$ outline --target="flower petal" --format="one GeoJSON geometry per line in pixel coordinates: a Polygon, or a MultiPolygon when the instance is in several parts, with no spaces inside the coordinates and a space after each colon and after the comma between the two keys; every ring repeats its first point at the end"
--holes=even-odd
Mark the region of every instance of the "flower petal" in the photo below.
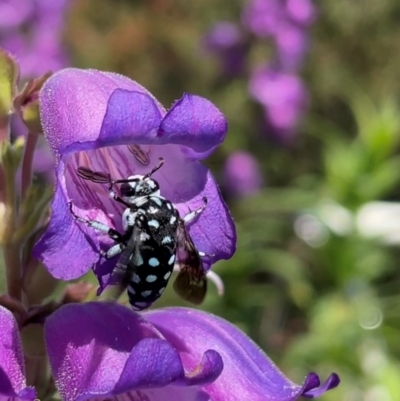
{"type": "Polygon", "coordinates": [[[222,369],[222,360],[215,351],[207,352],[198,359],[203,361],[196,371],[186,376],[184,367],[178,353],[151,324],[147,323],[141,316],[118,304],[97,302],[90,303],[66,305],[49,317],[45,325],[45,336],[52,372],[62,397],[65,401],[82,400],[95,397],[112,396],[144,389],[164,387],[172,383],[187,385],[196,385],[203,382],[210,383],[219,375],[222,369]]]}
{"type": "Polygon", "coordinates": [[[100,135],[96,143],[96,147],[117,145],[122,144],[145,144],[157,142],[157,131],[160,124],[162,115],[165,111],[149,95],[134,91],[116,89],[110,96],[107,109],[101,129],[100,135]]]}
{"type": "Polygon", "coordinates": [[[149,94],[142,86],[131,80],[118,74],[106,73],[94,70],[84,70],[69,68],[60,71],[50,77],[44,85],[40,93],[40,106],[42,123],[45,135],[53,151],[56,155],[64,153],[71,145],[77,142],[91,142],[98,138],[107,107],[109,98],[115,89],[124,89],[149,94]]]}
{"type": "Polygon", "coordinates": [[[165,143],[170,143],[183,145],[187,147],[186,154],[197,159],[201,159],[210,155],[216,147],[222,143],[225,137],[228,127],[227,121],[222,113],[208,100],[199,96],[188,94],[184,94],[182,98],[175,102],[162,121],[158,135],[158,139],[165,143]]]}
{"type": "MultiPolygon", "coordinates": [[[[234,223],[217,185],[210,171],[207,167],[196,161],[193,161],[194,177],[203,177],[203,183],[200,190],[189,198],[183,199],[185,202],[174,202],[182,217],[191,210],[194,210],[203,204],[203,197],[206,197],[208,202],[206,208],[193,223],[188,226],[189,232],[198,250],[209,256],[205,259],[204,264],[207,271],[212,264],[221,259],[228,259],[234,254],[236,247],[236,232],[234,223]]],[[[190,183],[186,181],[186,188],[190,187],[190,183]]]]}
{"type": "Polygon", "coordinates": [[[165,387],[156,389],[152,389],[140,390],[128,393],[118,396],[118,401],[134,401],[138,400],[149,401],[210,401],[209,396],[198,387],[183,387],[170,385],[165,387]]]}
{"type": "Polygon", "coordinates": [[[318,397],[327,391],[334,388],[338,386],[340,382],[340,378],[336,373],[332,373],[322,385],[320,385],[320,381],[318,375],[312,372],[307,377],[303,385],[301,396],[308,398],[316,398],[318,397]]]}
{"type": "Polygon", "coordinates": [[[19,336],[17,323],[14,318],[13,314],[7,309],[0,305],[0,325],[1,329],[0,334],[0,398],[5,397],[15,397],[26,400],[32,400],[36,398],[36,393],[34,389],[26,386],[24,360],[21,341],[19,336]]]}
{"type": "Polygon", "coordinates": [[[42,262],[53,276],[58,279],[69,280],[77,278],[87,273],[90,269],[98,260],[100,256],[98,252],[99,244],[97,237],[82,225],[78,226],[70,212],[68,204],[69,198],[66,192],[64,174],[64,163],[61,159],[57,167],[56,174],[57,176],[55,194],[51,206],[52,214],[46,231],[34,247],[33,256],[42,262]]]}
{"type": "Polygon", "coordinates": [[[149,96],[136,92],[124,90],[116,90],[110,97],[99,140],[107,145],[126,144],[132,143],[161,145],[166,144],[175,144],[184,145],[187,156],[199,159],[208,156],[224,140],[227,129],[227,122],[222,113],[208,100],[198,96],[186,94],[172,106],[161,122],[161,117],[165,114],[165,110],[149,96]]]}
{"type": "Polygon", "coordinates": [[[300,386],[293,383],[286,377],[260,349],[255,343],[234,326],[220,318],[200,311],[181,308],[166,308],[166,309],[150,311],[143,314],[146,320],[153,324],[178,351],[185,364],[189,366],[207,349],[213,349],[221,355],[224,362],[224,370],[217,380],[202,388],[210,397],[211,401],[240,401],[244,400],[261,401],[296,401],[300,395],[309,396],[319,396],[326,390],[336,387],[338,379],[335,374],[318,390],[314,387],[319,384],[315,374],[310,375],[304,386],[300,386]]]}

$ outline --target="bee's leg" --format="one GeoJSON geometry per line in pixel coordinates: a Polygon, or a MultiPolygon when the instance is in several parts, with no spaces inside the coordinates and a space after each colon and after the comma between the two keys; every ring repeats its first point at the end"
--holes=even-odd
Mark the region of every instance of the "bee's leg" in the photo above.
{"type": "Polygon", "coordinates": [[[129,208],[131,207],[131,205],[123,199],[114,191],[114,187],[113,187],[115,183],[118,183],[128,181],[126,180],[114,180],[116,181],[112,181],[109,186],[109,196],[114,200],[120,203],[129,208]]]}
{"type": "Polygon", "coordinates": [[[207,198],[203,196],[203,200],[204,204],[199,208],[186,214],[183,218],[183,220],[185,223],[189,223],[194,220],[194,218],[203,212],[207,204],[207,198]]]}
{"type": "Polygon", "coordinates": [[[127,246],[123,243],[119,243],[115,245],[114,245],[107,250],[106,252],[104,251],[102,251],[100,252],[103,257],[108,260],[109,259],[110,259],[121,253],[126,247],[127,246]]]}
{"type": "Polygon", "coordinates": [[[201,251],[198,251],[199,256],[202,258],[211,258],[215,256],[215,254],[207,254],[201,251]]]}
{"type": "Polygon", "coordinates": [[[115,241],[122,242],[123,238],[123,237],[119,232],[103,223],[93,220],[87,220],[77,215],[73,212],[72,206],[72,202],[69,202],[70,211],[76,221],[87,225],[95,230],[103,233],[106,234],[115,241]]]}

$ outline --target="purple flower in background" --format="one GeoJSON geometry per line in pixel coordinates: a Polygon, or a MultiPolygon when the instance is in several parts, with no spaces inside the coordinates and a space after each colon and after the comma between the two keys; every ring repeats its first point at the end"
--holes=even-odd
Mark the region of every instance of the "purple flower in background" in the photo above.
{"type": "Polygon", "coordinates": [[[42,0],[27,1],[23,0],[3,0],[0,4],[0,46],[14,54],[19,60],[23,77],[31,78],[42,75],[49,70],[58,70],[66,65],[67,60],[63,46],[61,37],[64,24],[64,15],[69,2],[62,0],[58,1],[42,0]]]}
{"type": "Polygon", "coordinates": [[[220,22],[211,28],[203,40],[204,47],[209,53],[214,54],[219,57],[222,65],[222,70],[227,74],[231,76],[235,76],[240,74],[244,70],[245,58],[248,48],[247,44],[245,42],[243,33],[238,25],[228,22],[220,22]]]}
{"type": "Polygon", "coordinates": [[[18,0],[2,0],[0,3],[0,36],[6,30],[16,28],[25,23],[32,14],[34,9],[34,1],[18,0]]]}
{"type": "Polygon", "coordinates": [[[307,28],[314,20],[315,16],[315,11],[311,0],[252,0],[247,5],[243,12],[243,23],[247,28],[260,38],[271,37],[275,41],[278,62],[281,69],[286,71],[298,69],[301,65],[309,43],[307,28]]]}
{"type": "Polygon", "coordinates": [[[48,229],[35,247],[35,254],[55,277],[66,280],[77,278],[84,274],[93,266],[103,288],[108,282],[116,260],[106,261],[100,259],[99,250],[110,247],[110,240],[77,222],[70,213],[68,202],[72,201],[75,213],[87,219],[98,220],[122,232],[122,205],[110,199],[107,185],[83,180],[77,176],[77,168],[82,165],[92,170],[110,173],[113,179],[125,178],[133,174],[146,174],[157,164],[159,158],[164,157],[164,166],[153,175],[159,183],[162,195],[174,203],[182,216],[203,204],[202,198],[207,196],[208,204],[205,210],[188,229],[198,249],[209,255],[207,270],[214,261],[231,257],[235,249],[236,238],[233,222],[210,171],[198,161],[209,155],[224,139],[227,129],[227,123],[221,112],[209,101],[198,96],[187,94],[173,104],[168,113],[147,90],[133,81],[117,74],[89,70],[67,69],[55,74],[44,84],[40,96],[40,107],[44,133],[57,160],[56,169],[56,189],[51,208],[52,212],[48,229]],[[142,157],[132,154],[128,145],[140,145],[142,157]]]}
{"type": "Polygon", "coordinates": [[[17,323],[14,318],[13,314],[6,308],[0,306],[0,390],[0,399],[9,399],[32,400],[36,399],[36,393],[34,389],[26,386],[24,358],[21,341],[19,336],[17,323]]]}
{"type": "Polygon", "coordinates": [[[316,16],[316,12],[313,4],[311,0],[286,0],[286,10],[290,18],[295,22],[302,26],[307,26],[311,25],[314,21],[316,16]]]}
{"type": "Polygon", "coordinates": [[[120,305],[100,302],[66,305],[49,317],[45,325],[45,338],[54,380],[64,401],[70,401],[122,396],[135,400],[158,401],[167,400],[182,401],[195,400],[228,401],[258,400],[295,401],[301,396],[315,398],[338,385],[340,379],[333,373],[321,387],[318,377],[315,373],[309,374],[302,386],[291,382],[255,344],[235,327],[222,319],[203,312],[182,308],[166,308],[139,315],[120,305]]]}
{"type": "Polygon", "coordinates": [[[297,124],[303,114],[307,99],[307,90],[299,77],[294,74],[301,68],[310,43],[307,27],[315,20],[315,10],[311,0],[250,0],[243,11],[242,20],[244,25],[259,38],[271,38],[275,48],[276,55],[269,63],[270,67],[260,66],[254,71],[250,80],[250,91],[253,97],[265,107],[265,119],[267,124],[275,134],[285,141],[293,137],[297,124]]]}
{"type": "Polygon", "coordinates": [[[257,192],[261,187],[263,181],[259,166],[257,161],[251,153],[243,151],[238,151],[231,154],[228,158],[225,164],[223,174],[223,183],[228,192],[234,195],[243,196],[251,195],[257,192]]]}
{"type": "Polygon", "coordinates": [[[305,55],[309,46],[309,37],[307,31],[297,26],[298,25],[287,23],[289,24],[282,24],[276,34],[275,39],[278,63],[280,68],[284,71],[293,71],[297,70],[302,66],[305,55]]]}
{"type": "Polygon", "coordinates": [[[245,7],[242,14],[242,21],[243,25],[257,36],[262,38],[271,36],[277,33],[280,26],[286,15],[283,0],[249,0],[245,7]]]}
{"type": "Polygon", "coordinates": [[[265,108],[266,116],[272,127],[283,140],[293,135],[293,131],[303,115],[307,102],[307,92],[303,83],[299,77],[291,73],[284,73],[266,66],[263,66],[254,72],[249,84],[249,89],[252,97],[262,104],[265,108]]]}

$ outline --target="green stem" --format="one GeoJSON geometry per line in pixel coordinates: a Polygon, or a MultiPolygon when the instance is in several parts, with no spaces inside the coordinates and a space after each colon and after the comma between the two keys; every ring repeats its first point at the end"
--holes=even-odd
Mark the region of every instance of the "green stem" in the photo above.
{"type": "MultiPolygon", "coordinates": [[[[3,221],[4,227],[2,231],[2,239],[3,255],[5,264],[8,295],[21,302],[21,271],[20,248],[19,244],[11,242],[12,236],[16,228],[17,208],[15,185],[15,168],[10,165],[7,167],[2,166],[3,177],[4,181],[0,185],[4,196],[3,203],[4,201],[5,212],[3,221]]],[[[0,141],[9,141],[9,116],[0,118],[0,141]]]]}
{"type": "Polygon", "coordinates": [[[0,116],[0,142],[4,141],[5,140],[9,140],[10,138],[10,126],[9,124],[10,120],[10,116],[8,115],[4,116],[0,116]]]}
{"type": "Polygon", "coordinates": [[[36,146],[38,139],[38,135],[29,132],[25,146],[25,149],[22,163],[21,192],[21,199],[24,199],[27,190],[31,182],[32,174],[32,166],[34,154],[36,146]]]}
{"type": "MultiPolygon", "coordinates": [[[[5,140],[9,139],[9,116],[3,116],[1,117],[0,118],[0,143],[4,141],[5,140]]],[[[5,183],[5,174],[3,166],[0,163],[0,202],[4,202],[5,192],[4,193],[5,183]]]]}
{"type": "Polygon", "coordinates": [[[7,289],[8,294],[15,299],[21,301],[21,280],[20,273],[21,269],[20,264],[20,250],[18,244],[6,244],[3,248],[3,252],[6,269],[7,289]]]}

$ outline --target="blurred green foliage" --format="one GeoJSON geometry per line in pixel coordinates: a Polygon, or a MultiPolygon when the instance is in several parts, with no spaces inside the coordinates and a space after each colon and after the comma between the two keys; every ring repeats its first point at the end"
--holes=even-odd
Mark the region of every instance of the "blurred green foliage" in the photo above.
{"type": "MultiPolygon", "coordinates": [[[[312,45],[303,75],[310,92],[310,107],[293,143],[284,148],[265,135],[261,127],[261,110],[248,96],[247,79],[256,62],[269,56],[268,43],[259,43],[249,56],[247,76],[229,81],[220,73],[217,60],[206,56],[200,45],[201,38],[214,22],[221,20],[239,21],[244,1],[209,0],[205,2],[190,2],[183,0],[155,0],[139,1],[83,0],[75,3],[70,13],[66,38],[74,66],[114,71],[130,76],[148,88],[167,106],[187,90],[210,98],[227,116],[231,128],[226,141],[207,162],[218,179],[227,155],[234,150],[247,149],[258,158],[268,186],[251,198],[231,199],[226,195],[238,229],[238,247],[234,258],[215,265],[215,271],[222,276],[226,287],[225,295],[220,299],[212,285],[203,308],[226,318],[244,330],[295,380],[300,381],[310,369],[323,375],[335,371],[342,377],[342,384],[338,389],[324,396],[324,400],[400,400],[400,277],[398,240],[387,241],[381,230],[390,236],[400,232],[400,216],[388,213],[367,216],[359,210],[374,201],[400,202],[400,163],[399,144],[400,134],[399,79],[400,3],[393,0],[326,0],[317,3],[318,19],[312,31],[312,45]],[[377,236],[365,227],[366,217],[372,219],[372,228],[382,232],[377,236]]],[[[170,288],[156,306],[182,304],[170,288]]],[[[383,212],[388,203],[378,203],[383,212]]]]}

